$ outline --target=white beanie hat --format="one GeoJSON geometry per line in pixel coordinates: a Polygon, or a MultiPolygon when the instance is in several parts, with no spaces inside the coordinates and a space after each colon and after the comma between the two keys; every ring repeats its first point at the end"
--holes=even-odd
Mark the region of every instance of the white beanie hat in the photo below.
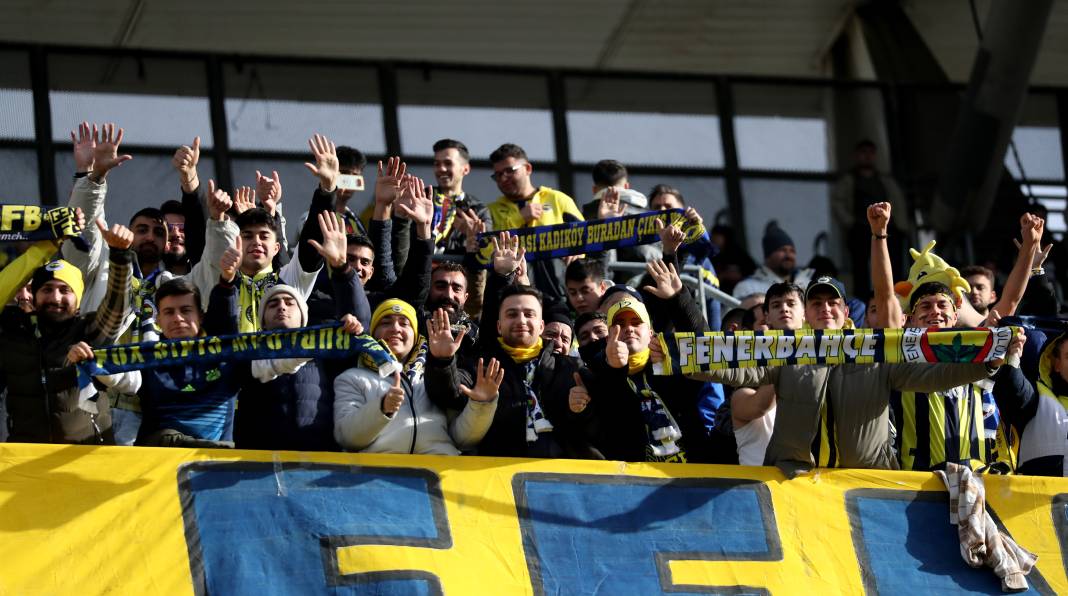
{"type": "Polygon", "coordinates": [[[297,304],[301,314],[301,327],[308,326],[308,307],[306,301],[298,290],[291,286],[284,284],[277,284],[267,289],[264,293],[259,304],[259,312],[260,325],[264,326],[264,319],[265,307],[267,303],[271,298],[280,293],[285,293],[291,295],[297,304]]]}

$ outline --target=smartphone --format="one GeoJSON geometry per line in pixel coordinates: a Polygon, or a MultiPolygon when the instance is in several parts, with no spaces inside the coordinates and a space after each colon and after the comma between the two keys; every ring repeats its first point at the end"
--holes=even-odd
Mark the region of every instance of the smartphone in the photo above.
{"type": "Polygon", "coordinates": [[[364,179],[362,175],[346,174],[342,174],[338,176],[337,183],[337,187],[343,190],[360,191],[364,190],[364,179]]]}

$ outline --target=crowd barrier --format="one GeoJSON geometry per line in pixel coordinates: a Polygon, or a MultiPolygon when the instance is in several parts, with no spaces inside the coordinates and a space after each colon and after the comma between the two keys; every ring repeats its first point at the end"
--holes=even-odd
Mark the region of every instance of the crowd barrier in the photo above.
{"type": "MultiPolygon", "coordinates": [[[[956,528],[949,523],[947,494],[934,474],[856,470],[821,471],[788,481],[774,468],[581,461],[0,444],[0,594],[253,594],[470,594],[875,593],[999,592],[999,582],[990,569],[969,569],[960,557],[956,528]]],[[[1032,592],[1068,594],[1068,480],[1032,477],[986,477],[990,511],[1016,541],[1040,557],[1028,578],[1032,592]]]]}

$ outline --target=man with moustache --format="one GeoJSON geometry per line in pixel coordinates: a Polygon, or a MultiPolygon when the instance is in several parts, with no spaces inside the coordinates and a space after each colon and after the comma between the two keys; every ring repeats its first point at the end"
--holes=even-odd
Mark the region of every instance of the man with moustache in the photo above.
{"type": "Polygon", "coordinates": [[[471,171],[468,148],[462,142],[452,139],[442,139],[433,144],[434,160],[433,167],[437,186],[432,188],[432,198],[434,202],[434,215],[432,223],[434,238],[435,253],[456,254],[464,254],[465,250],[464,243],[465,235],[470,229],[472,220],[478,220],[484,223],[484,231],[492,231],[493,222],[488,210],[475,196],[463,190],[463,180],[471,171]]]}

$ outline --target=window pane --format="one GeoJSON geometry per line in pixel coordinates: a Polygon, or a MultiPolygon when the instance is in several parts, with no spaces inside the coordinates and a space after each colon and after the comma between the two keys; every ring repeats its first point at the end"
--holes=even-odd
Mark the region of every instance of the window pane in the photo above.
{"type": "Polygon", "coordinates": [[[402,149],[405,155],[432,156],[432,144],[443,138],[458,139],[467,146],[473,158],[486,159],[493,150],[504,143],[514,143],[523,147],[530,159],[538,161],[552,161],[556,159],[552,118],[549,107],[546,78],[537,75],[479,73],[445,69],[423,70],[402,69],[397,72],[399,100],[398,115],[402,149]]]}
{"type": "MultiPolygon", "coordinates": [[[[472,195],[485,205],[490,204],[502,195],[494,182],[490,177],[493,169],[481,167],[473,167],[470,174],[464,179],[463,186],[465,192],[472,195]]],[[[533,185],[546,186],[559,190],[558,177],[554,171],[536,168],[531,177],[533,185]]],[[[437,186],[437,183],[433,175],[432,166],[408,166],[411,173],[423,179],[426,184],[437,186]]],[[[374,183],[373,177],[366,182],[370,185],[374,183]]]]}
{"type": "Polygon", "coordinates": [[[1016,179],[1026,178],[1030,180],[1063,180],[1065,175],[1059,126],[1059,120],[1055,94],[1033,94],[1027,96],[1022,107],[1020,117],[1012,137],[1023,165],[1025,177],[1020,174],[1019,168],[1010,148],[1006,150],[1004,164],[1016,179]]]}
{"type": "Polygon", "coordinates": [[[0,149],[0,178],[3,182],[3,193],[0,197],[0,203],[15,204],[37,205],[41,204],[38,177],[36,152],[31,149],[6,149],[0,149]]]}
{"type": "Polygon", "coordinates": [[[605,78],[569,77],[566,82],[568,112],[567,117],[571,156],[576,163],[595,163],[602,159],[615,159],[627,164],[705,167],[722,167],[723,160],[713,84],[704,82],[605,78]]]}
{"type": "Polygon", "coordinates": [[[386,146],[375,69],[326,66],[259,64],[225,64],[224,71],[226,96],[225,105],[230,145],[235,149],[308,152],[308,138],[317,133],[327,134],[337,145],[349,145],[369,154],[383,154],[386,146]]]}
{"type": "MultiPolygon", "coordinates": [[[[110,172],[107,177],[108,187],[105,210],[106,222],[127,225],[133,214],[145,207],[158,207],[168,200],[181,200],[181,193],[177,173],[172,166],[170,157],[158,155],[135,155],[133,159],[110,172]]],[[[75,169],[73,157],[69,151],[62,151],[55,154],[56,181],[59,203],[65,205],[73,185],[73,176],[75,169]]],[[[213,158],[202,154],[198,167],[198,174],[202,184],[207,185],[208,180],[215,177],[213,158]]]]}
{"type": "Polygon", "coordinates": [[[33,139],[35,135],[33,104],[28,57],[25,52],[9,51],[0,51],[0,139],[33,139]]]}
{"type": "Polygon", "coordinates": [[[740,168],[797,171],[825,171],[829,170],[826,113],[827,90],[821,88],[783,85],[734,85],[733,90],[738,115],[734,120],[740,168]]]}
{"type": "MultiPolygon", "coordinates": [[[[707,228],[713,226],[717,215],[722,213],[726,216],[727,202],[725,186],[721,178],[709,177],[684,176],[671,174],[653,175],[630,175],[628,178],[631,188],[649,196],[653,187],[659,184],[668,184],[681,192],[688,206],[695,208],[701,214],[707,228]]],[[[592,176],[588,173],[579,173],[574,176],[574,185],[576,189],[576,203],[581,207],[592,201],[592,176]]]]}
{"type": "Polygon", "coordinates": [[[211,147],[213,143],[209,104],[207,99],[204,65],[199,61],[189,60],[58,54],[49,56],[53,141],[70,142],[69,134],[82,121],[99,123],[114,122],[125,129],[124,144],[173,147],[192,142],[193,137],[200,135],[203,148],[211,147]]]}
{"type": "MultiPolygon", "coordinates": [[[[758,264],[763,261],[762,239],[768,223],[773,220],[793,239],[797,254],[797,264],[804,267],[815,254],[814,245],[818,235],[830,229],[829,184],[825,182],[791,181],[754,179],[744,179],[742,183],[746,232],[750,254],[758,264]]],[[[836,254],[831,257],[841,266],[836,254]]],[[[835,239],[831,238],[831,245],[834,246],[835,239]]]]}

